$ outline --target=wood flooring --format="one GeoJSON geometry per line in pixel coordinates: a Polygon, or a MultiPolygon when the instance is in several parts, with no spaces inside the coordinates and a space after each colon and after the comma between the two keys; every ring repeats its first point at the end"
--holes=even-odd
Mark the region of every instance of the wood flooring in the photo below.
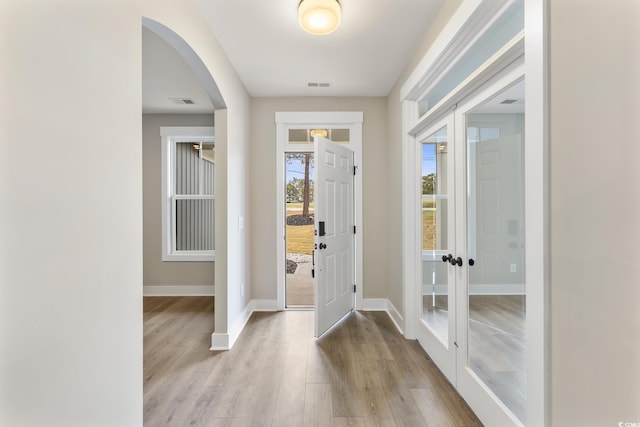
{"type": "Polygon", "coordinates": [[[253,315],[231,351],[209,352],[211,333],[213,329],[213,297],[145,297],[144,303],[144,426],[363,426],[481,426],[480,422],[415,341],[404,340],[385,312],[354,312],[319,340],[313,338],[313,311],[260,312],[253,315]]]}

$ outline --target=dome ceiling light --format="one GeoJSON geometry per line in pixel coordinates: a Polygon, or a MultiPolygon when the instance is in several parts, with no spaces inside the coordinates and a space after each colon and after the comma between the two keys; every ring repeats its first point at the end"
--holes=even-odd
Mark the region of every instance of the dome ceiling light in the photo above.
{"type": "Polygon", "coordinates": [[[301,0],[298,6],[299,25],[306,31],[315,35],[325,35],[334,31],[339,25],[341,21],[341,6],[339,0],[301,0]]]}

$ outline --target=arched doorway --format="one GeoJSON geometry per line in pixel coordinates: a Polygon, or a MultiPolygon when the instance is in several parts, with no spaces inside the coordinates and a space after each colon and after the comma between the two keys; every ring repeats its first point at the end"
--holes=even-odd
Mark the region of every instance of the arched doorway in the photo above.
{"type": "MultiPolygon", "coordinates": [[[[174,108],[158,107],[159,103],[150,111],[169,118],[169,122],[157,122],[152,125],[151,133],[155,146],[151,161],[143,159],[143,169],[153,169],[150,173],[155,179],[148,190],[155,198],[148,204],[145,194],[145,209],[154,210],[155,217],[152,231],[144,234],[160,234],[157,226],[160,216],[160,169],[160,127],[205,127],[213,129],[226,129],[226,105],[216,82],[204,62],[194,50],[182,37],[165,25],[157,21],[142,17],[143,43],[143,59],[145,52],[145,38],[153,38],[156,42],[164,45],[164,52],[170,55],[175,67],[171,72],[176,73],[163,75],[164,79],[179,78],[187,78],[191,80],[183,87],[198,86],[195,97],[183,97],[182,92],[171,95],[169,91],[162,94],[164,103],[168,105],[175,101],[174,108]]],[[[218,274],[211,262],[203,263],[189,262],[190,266],[199,265],[195,274],[194,284],[183,286],[171,286],[172,277],[176,285],[183,285],[176,278],[189,267],[183,265],[182,269],[173,269],[173,273],[168,274],[169,279],[161,284],[170,286],[145,286],[145,295],[148,287],[152,295],[213,295],[215,282],[213,276],[218,274]]],[[[214,223],[215,246],[216,252],[222,256],[226,250],[225,234],[221,231],[226,224],[221,220],[214,223]]],[[[215,317],[221,316],[225,321],[216,321],[215,325],[221,324],[226,329],[226,302],[224,298],[215,298],[215,317]]],[[[156,236],[149,257],[154,257],[156,267],[162,263],[160,255],[160,237],[156,236]]],[[[215,204],[214,218],[226,218],[223,214],[224,204],[215,204]]],[[[145,124],[143,111],[143,140],[148,127],[145,124]]],[[[215,150],[219,159],[223,160],[223,150],[215,150]]],[[[144,172],[143,193],[147,192],[146,183],[146,172],[144,172]]],[[[143,93],[145,85],[145,65],[143,61],[143,93]]],[[[226,144],[225,138],[220,138],[216,144],[226,144]]],[[[147,264],[145,253],[145,274],[151,268],[147,264]]],[[[215,174],[224,181],[219,175],[225,172],[223,168],[215,174]]],[[[144,253],[149,249],[145,239],[144,253]]],[[[145,150],[143,146],[143,157],[145,150]]]]}

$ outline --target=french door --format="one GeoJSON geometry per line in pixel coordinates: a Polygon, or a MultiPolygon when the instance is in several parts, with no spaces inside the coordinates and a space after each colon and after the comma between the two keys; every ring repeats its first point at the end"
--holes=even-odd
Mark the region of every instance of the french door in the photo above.
{"type": "Polygon", "coordinates": [[[525,306],[526,300],[525,274],[524,157],[524,80],[522,74],[514,72],[488,84],[458,104],[454,111],[431,124],[416,136],[420,162],[419,171],[418,221],[421,232],[419,298],[421,306],[417,338],[441,370],[487,426],[517,426],[526,424],[525,306]]]}

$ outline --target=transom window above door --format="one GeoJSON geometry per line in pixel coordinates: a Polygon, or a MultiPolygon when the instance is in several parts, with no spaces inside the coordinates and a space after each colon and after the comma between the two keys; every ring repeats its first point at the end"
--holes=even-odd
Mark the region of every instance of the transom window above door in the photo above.
{"type": "Polygon", "coordinates": [[[350,144],[350,129],[328,128],[292,129],[291,127],[288,131],[288,144],[298,145],[299,144],[313,144],[314,138],[317,135],[328,139],[339,144],[350,144]]]}

